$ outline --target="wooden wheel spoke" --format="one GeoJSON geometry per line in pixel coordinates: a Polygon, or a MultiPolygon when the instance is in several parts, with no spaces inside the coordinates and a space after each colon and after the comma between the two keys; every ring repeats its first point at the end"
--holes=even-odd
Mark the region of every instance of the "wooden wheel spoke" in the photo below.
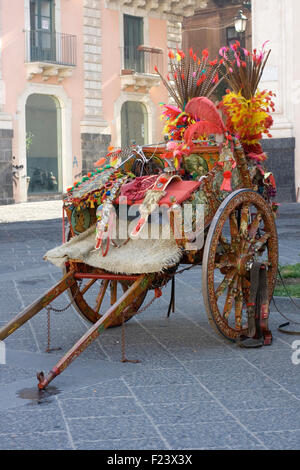
{"type": "Polygon", "coordinates": [[[260,212],[257,212],[254,219],[251,224],[249,230],[249,235],[251,239],[255,238],[256,235],[258,231],[260,222],[261,222],[262,218],[262,216],[260,212]]]}
{"type": "Polygon", "coordinates": [[[237,220],[235,213],[231,213],[230,216],[229,223],[230,221],[230,227],[231,239],[233,243],[235,241],[239,234],[239,232],[237,220]]]}
{"type": "Polygon", "coordinates": [[[93,279],[89,281],[80,292],[82,296],[83,295],[84,295],[97,280],[98,279],[93,279]]]}
{"type": "Polygon", "coordinates": [[[117,281],[111,281],[110,286],[110,301],[111,305],[115,305],[114,304],[117,300],[117,281]]]}
{"type": "Polygon", "coordinates": [[[230,287],[232,283],[234,280],[235,274],[235,270],[233,269],[231,269],[225,276],[223,280],[219,286],[218,287],[215,293],[217,300],[221,296],[226,289],[226,288],[230,287]]]}
{"type": "Polygon", "coordinates": [[[244,237],[245,239],[248,235],[249,216],[249,204],[244,204],[241,211],[240,228],[240,235],[244,237]]]}
{"type": "Polygon", "coordinates": [[[241,277],[238,278],[237,287],[237,292],[235,300],[235,323],[236,329],[241,329],[242,327],[242,316],[243,300],[242,281],[241,277]]]}
{"type": "Polygon", "coordinates": [[[219,239],[222,247],[226,253],[227,252],[230,250],[230,245],[225,236],[221,235],[219,239]]]}
{"type": "Polygon", "coordinates": [[[249,301],[250,292],[251,284],[249,280],[244,277],[243,276],[242,282],[242,286],[244,299],[247,304],[249,301]]]}
{"type": "Polygon", "coordinates": [[[220,270],[227,268],[231,268],[234,267],[233,263],[232,263],[229,261],[224,261],[222,260],[221,262],[216,264],[215,267],[220,270]]]}
{"type": "Polygon", "coordinates": [[[128,289],[129,288],[126,284],[122,283],[121,283],[121,286],[124,294],[128,289]]]}
{"type": "Polygon", "coordinates": [[[267,242],[270,237],[270,234],[266,232],[255,244],[254,247],[257,250],[261,250],[263,247],[267,242]]]}
{"type": "Polygon", "coordinates": [[[226,301],[224,307],[223,314],[223,318],[227,321],[228,321],[232,308],[234,300],[233,289],[230,287],[229,286],[226,301]]]}
{"type": "Polygon", "coordinates": [[[102,281],[100,289],[97,297],[95,309],[94,309],[98,314],[105,294],[109,283],[109,280],[106,280],[102,281]]]}

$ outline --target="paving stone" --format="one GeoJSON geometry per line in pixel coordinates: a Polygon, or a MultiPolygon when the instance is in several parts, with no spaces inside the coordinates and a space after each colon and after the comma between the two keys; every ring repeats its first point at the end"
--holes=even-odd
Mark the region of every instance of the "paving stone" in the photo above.
{"type": "Polygon", "coordinates": [[[89,398],[96,397],[100,398],[126,397],[130,398],[132,396],[128,388],[120,378],[115,380],[106,380],[105,383],[98,383],[92,386],[87,387],[83,386],[75,390],[66,392],[63,390],[60,396],[64,401],[64,398],[89,398]]]}
{"type": "Polygon", "coordinates": [[[130,416],[126,415],[127,416],[111,417],[76,419],[68,420],[70,430],[74,439],[75,445],[83,438],[88,441],[108,439],[120,439],[123,435],[128,439],[136,439],[145,438],[143,439],[160,438],[158,432],[146,416],[138,416],[134,415],[130,416]]]}
{"type": "Polygon", "coordinates": [[[220,422],[198,423],[192,422],[186,425],[177,424],[172,426],[166,425],[160,425],[159,428],[170,444],[173,449],[205,449],[210,448],[229,449],[254,449],[258,446],[262,445],[260,440],[242,428],[234,421],[230,422],[220,422]]]}
{"type": "Polygon", "coordinates": [[[72,450],[73,448],[70,443],[68,434],[66,432],[58,431],[56,432],[34,433],[30,434],[18,435],[15,434],[3,435],[0,436],[0,450],[72,450]]]}
{"type": "Polygon", "coordinates": [[[126,377],[126,383],[131,386],[142,386],[171,385],[176,385],[189,384],[196,383],[196,379],[188,372],[184,368],[180,367],[165,369],[167,368],[159,369],[150,369],[146,368],[141,365],[140,370],[136,372],[130,376],[126,377]]]}
{"type": "Polygon", "coordinates": [[[168,404],[166,403],[161,403],[157,405],[149,405],[145,406],[146,412],[152,417],[154,422],[158,425],[174,425],[178,424],[183,425],[193,422],[194,424],[204,422],[204,423],[213,422],[218,422],[232,421],[231,415],[221,406],[217,403],[198,400],[194,402],[188,401],[188,402],[168,404]]]}
{"type": "Polygon", "coordinates": [[[285,450],[283,451],[292,450],[300,450],[300,428],[299,430],[291,431],[272,432],[256,433],[256,436],[265,443],[270,450],[285,450]]]}
{"type": "Polygon", "coordinates": [[[132,391],[139,401],[144,405],[148,404],[171,403],[183,403],[193,401],[214,401],[210,394],[205,391],[199,384],[189,384],[187,385],[172,385],[172,388],[168,385],[142,386],[131,387],[132,391]]]}
{"type": "Polygon", "coordinates": [[[287,406],[291,407],[295,406],[298,407],[299,403],[296,398],[287,392],[280,388],[269,388],[266,390],[262,387],[261,389],[251,390],[230,390],[230,393],[226,390],[221,389],[213,392],[214,397],[220,401],[228,410],[237,412],[241,410],[245,410],[249,411],[253,410],[257,410],[281,408],[283,407],[283,403],[287,406]]]}
{"type": "Polygon", "coordinates": [[[299,428],[300,418],[300,401],[298,405],[288,406],[283,403],[282,408],[262,410],[240,411],[238,415],[240,420],[247,428],[256,433],[269,431],[287,431],[296,430],[299,428]]]}
{"type": "Polygon", "coordinates": [[[0,413],[0,442],[2,435],[11,434],[22,435],[26,433],[31,433],[55,431],[66,431],[65,424],[61,413],[57,405],[51,403],[51,405],[32,405],[30,404],[10,410],[6,412],[2,411],[0,413]]]}
{"type": "Polygon", "coordinates": [[[107,396],[100,398],[96,396],[92,398],[76,398],[64,399],[61,404],[64,414],[68,419],[73,418],[100,417],[114,417],[132,415],[136,416],[139,415],[143,415],[143,409],[138,405],[133,397],[115,397],[107,396]]]}
{"type": "Polygon", "coordinates": [[[79,450],[151,450],[155,449],[160,450],[168,450],[168,448],[162,440],[153,438],[145,439],[115,439],[95,441],[80,441],[76,443],[76,449],[79,450]]]}

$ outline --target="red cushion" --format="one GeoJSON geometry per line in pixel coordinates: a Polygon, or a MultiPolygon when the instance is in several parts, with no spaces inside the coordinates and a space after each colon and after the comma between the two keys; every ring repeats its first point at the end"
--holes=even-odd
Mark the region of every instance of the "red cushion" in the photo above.
{"type": "MultiPolygon", "coordinates": [[[[200,187],[201,183],[197,181],[172,181],[166,189],[167,194],[160,200],[159,205],[166,205],[171,206],[175,202],[180,204],[187,200],[191,195],[194,192],[200,187]]],[[[127,204],[129,205],[138,204],[142,204],[143,200],[135,201],[131,201],[127,199],[127,204]]],[[[117,198],[115,203],[119,204],[119,198],[117,198]]]]}

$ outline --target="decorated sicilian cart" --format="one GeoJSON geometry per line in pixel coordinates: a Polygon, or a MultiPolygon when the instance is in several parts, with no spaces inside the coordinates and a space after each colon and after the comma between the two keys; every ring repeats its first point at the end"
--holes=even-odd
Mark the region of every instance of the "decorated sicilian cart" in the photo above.
{"type": "Polygon", "coordinates": [[[250,52],[241,48],[238,42],[229,48],[221,48],[220,58],[211,62],[207,49],[198,57],[191,48],[186,56],[183,51],[169,52],[170,72],[166,80],[156,68],[173,101],[173,105],[164,105],[163,111],[165,142],[155,145],[133,146],[123,149],[110,148],[108,155],[96,162],[95,169],[69,188],[63,199],[63,224],[68,219],[68,231],[63,226],[63,244],[47,253],[45,259],[62,268],[64,277],[49,291],[0,330],[1,341],[44,308],[50,309],[51,302],[63,292],[68,291],[73,305],[82,316],[91,323],[91,327],[45,377],[43,373],[38,374],[39,388],[43,389],[75,359],[105,328],[122,325],[150,305],[162,292],[163,287],[172,282],[169,313],[174,310],[175,274],[202,263],[202,292],[209,321],[219,334],[246,347],[272,344],[272,335],[268,327],[269,305],[275,286],[278,264],[278,244],[275,220],[277,206],[272,200],[276,193],[274,177],[265,168],[266,157],[259,142],[265,132],[270,138],[269,130],[272,124],[270,113],[274,108],[272,92],[257,90],[269,54],[265,50],[250,52]],[[228,90],[217,108],[215,104],[219,87],[227,81],[228,90]],[[148,291],[154,291],[149,304],[143,305],[148,291]],[[189,207],[189,217],[183,216],[183,208],[189,207]]]}

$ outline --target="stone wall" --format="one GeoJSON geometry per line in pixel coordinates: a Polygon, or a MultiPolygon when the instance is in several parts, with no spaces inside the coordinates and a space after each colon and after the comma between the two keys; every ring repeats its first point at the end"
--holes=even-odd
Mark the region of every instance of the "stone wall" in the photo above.
{"type": "Polygon", "coordinates": [[[110,143],[111,139],[111,135],[99,134],[85,133],[81,133],[82,155],[82,174],[84,175],[88,172],[94,170],[94,164],[99,158],[103,157],[108,153],[107,149],[110,143]]]}
{"type": "Polygon", "coordinates": [[[13,184],[12,161],[12,146],[13,130],[0,129],[0,205],[9,204],[14,203],[13,194],[13,184]]]}
{"type": "Polygon", "coordinates": [[[266,163],[266,166],[268,170],[272,171],[275,177],[278,191],[277,198],[277,202],[296,202],[295,185],[295,138],[276,138],[272,139],[263,139],[263,149],[268,155],[268,159],[266,163]]]}
{"type": "Polygon", "coordinates": [[[102,92],[101,88],[102,84],[101,79],[102,66],[101,43],[101,5],[100,0],[84,0],[84,34],[83,38],[84,44],[84,87],[85,109],[85,120],[89,119],[96,120],[102,117],[102,92]]]}

